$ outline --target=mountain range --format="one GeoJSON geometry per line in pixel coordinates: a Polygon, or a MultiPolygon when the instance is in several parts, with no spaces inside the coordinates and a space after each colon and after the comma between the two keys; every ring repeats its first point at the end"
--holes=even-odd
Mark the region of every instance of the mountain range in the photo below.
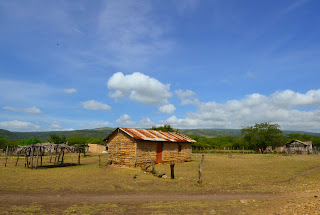
{"type": "MultiPolygon", "coordinates": [[[[116,128],[104,127],[106,128],[86,129],[82,130],[62,131],[55,131],[33,132],[12,132],[4,129],[0,129],[0,135],[10,140],[16,140],[33,138],[37,138],[44,142],[48,140],[51,134],[56,134],[60,136],[64,135],[67,138],[75,136],[81,136],[93,138],[94,137],[98,137],[103,138],[109,135],[116,128]]],[[[241,137],[241,129],[180,129],[180,133],[187,135],[192,135],[201,136],[209,138],[226,136],[241,137]]],[[[284,134],[295,133],[303,133],[312,135],[316,136],[320,136],[320,133],[315,133],[299,131],[283,131],[284,134]]]]}

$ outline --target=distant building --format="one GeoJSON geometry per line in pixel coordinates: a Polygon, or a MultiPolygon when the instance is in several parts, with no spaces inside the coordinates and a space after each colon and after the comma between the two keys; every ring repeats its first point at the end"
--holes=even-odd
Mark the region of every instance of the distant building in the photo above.
{"type": "Polygon", "coordinates": [[[311,154],[312,152],[313,146],[312,141],[307,142],[303,142],[299,140],[292,140],[286,144],[286,149],[288,153],[297,153],[301,154],[306,153],[311,154]]]}
{"type": "Polygon", "coordinates": [[[146,163],[150,163],[149,151],[151,154],[152,159],[158,163],[169,163],[173,162],[177,163],[180,162],[191,161],[191,157],[192,151],[191,144],[196,141],[182,134],[174,132],[166,132],[142,129],[124,128],[118,128],[103,140],[106,141],[108,146],[108,158],[110,163],[118,165],[132,166],[132,167],[145,165],[146,163]]]}

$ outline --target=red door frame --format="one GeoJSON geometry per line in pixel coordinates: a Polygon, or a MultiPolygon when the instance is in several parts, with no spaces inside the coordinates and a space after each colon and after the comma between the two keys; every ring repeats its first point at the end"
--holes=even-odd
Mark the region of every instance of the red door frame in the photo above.
{"type": "Polygon", "coordinates": [[[156,163],[162,163],[162,159],[163,145],[162,143],[157,143],[157,152],[156,163]]]}

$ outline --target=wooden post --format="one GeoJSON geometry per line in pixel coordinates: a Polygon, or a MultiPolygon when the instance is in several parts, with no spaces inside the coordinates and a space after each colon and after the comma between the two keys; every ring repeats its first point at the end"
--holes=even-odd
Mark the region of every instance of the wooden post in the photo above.
{"type": "Polygon", "coordinates": [[[42,158],[44,154],[44,148],[43,150],[41,146],[40,148],[40,152],[41,160],[41,165],[40,165],[42,168],[42,160],[43,162],[42,158]]]}
{"type": "Polygon", "coordinates": [[[171,171],[171,179],[174,179],[174,169],[175,163],[171,163],[170,165],[171,171]]]}
{"type": "Polygon", "coordinates": [[[6,153],[5,166],[6,168],[8,156],[8,145],[6,148],[6,153]]]}
{"type": "Polygon", "coordinates": [[[78,163],[80,166],[80,148],[78,148],[78,163]]]}
{"type": "Polygon", "coordinates": [[[26,150],[25,149],[24,154],[25,160],[24,158],[25,162],[25,167],[27,167],[27,162],[28,162],[26,150]]]}
{"type": "Polygon", "coordinates": [[[31,169],[33,169],[33,160],[34,150],[34,146],[31,146],[31,150],[30,154],[31,158],[30,159],[31,165],[31,169]]]}
{"type": "Polygon", "coordinates": [[[39,154],[40,147],[37,147],[37,154],[35,168],[37,169],[38,166],[39,154]]]}
{"type": "Polygon", "coordinates": [[[19,151],[17,155],[17,159],[15,165],[16,167],[19,159],[20,153],[19,151]]]}
{"type": "Polygon", "coordinates": [[[202,156],[201,160],[199,164],[199,178],[198,183],[199,185],[202,184],[202,164],[204,160],[204,154],[202,154],[202,156]]]}
{"type": "Polygon", "coordinates": [[[61,164],[65,163],[64,162],[64,149],[62,149],[62,155],[61,164]]]}
{"type": "Polygon", "coordinates": [[[49,163],[53,162],[52,161],[52,157],[53,153],[52,154],[52,149],[50,149],[50,159],[49,163]]]}
{"type": "Polygon", "coordinates": [[[153,160],[151,154],[150,150],[148,153],[149,153],[150,161],[152,166],[152,170],[151,173],[155,174],[155,168],[153,160]]]}
{"type": "Polygon", "coordinates": [[[101,157],[100,159],[101,155],[99,155],[99,166],[101,166],[101,157]]]}
{"type": "Polygon", "coordinates": [[[56,151],[55,157],[54,166],[56,166],[57,162],[58,150],[58,146],[56,146],[56,148],[55,153],[56,151]]]}

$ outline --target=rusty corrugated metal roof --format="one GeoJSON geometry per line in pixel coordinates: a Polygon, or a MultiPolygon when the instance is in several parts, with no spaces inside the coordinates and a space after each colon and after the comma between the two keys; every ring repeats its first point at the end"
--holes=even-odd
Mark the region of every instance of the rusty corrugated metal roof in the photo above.
{"type": "Polygon", "coordinates": [[[125,128],[118,128],[130,136],[135,139],[141,140],[156,141],[175,142],[197,142],[185,135],[179,133],[173,132],[167,132],[152,130],[141,129],[125,128]]]}

